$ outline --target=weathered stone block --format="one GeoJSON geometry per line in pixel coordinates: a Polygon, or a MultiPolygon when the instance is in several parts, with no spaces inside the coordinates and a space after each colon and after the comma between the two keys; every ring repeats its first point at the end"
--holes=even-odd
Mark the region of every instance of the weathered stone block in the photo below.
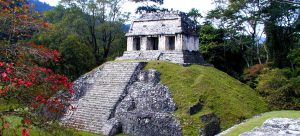
{"type": "Polygon", "coordinates": [[[220,121],[218,117],[213,113],[209,113],[211,114],[208,114],[200,116],[200,119],[203,124],[204,124],[204,128],[199,130],[199,135],[204,136],[213,136],[217,134],[221,131],[220,125],[220,121]]]}
{"type": "Polygon", "coordinates": [[[121,124],[123,133],[128,134],[132,136],[181,136],[182,134],[180,125],[179,121],[170,113],[175,111],[176,107],[168,88],[159,83],[159,73],[155,70],[147,70],[140,73],[138,77],[138,81],[134,83],[129,87],[127,95],[118,106],[116,110],[115,117],[121,124]]]}
{"type": "Polygon", "coordinates": [[[179,121],[178,121],[170,114],[164,113],[160,113],[148,111],[139,111],[135,110],[137,111],[132,111],[124,113],[123,114],[123,115],[118,117],[122,124],[122,127],[123,133],[128,134],[132,136],[181,136],[182,134],[179,121]]]}
{"type": "Polygon", "coordinates": [[[189,108],[188,114],[189,113],[191,115],[193,115],[197,113],[202,109],[203,105],[201,102],[199,102],[189,108]]]}

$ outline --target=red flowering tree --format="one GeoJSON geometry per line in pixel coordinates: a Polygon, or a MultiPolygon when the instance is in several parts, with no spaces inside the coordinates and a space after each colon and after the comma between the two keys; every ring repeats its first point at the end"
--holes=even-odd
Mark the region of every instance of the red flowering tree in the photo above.
{"type": "MultiPolygon", "coordinates": [[[[47,109],[48,112],[60,113],[65,109],[66,103],[73,93],[72,88],[72,84],[66,76],[56,73],[51,69],[48,68],[49,64],[56,65],[62,59],[59,52],[56,50],[51,50],[46,48],[42,45],[37,45],[33,43],[24,42],[30,40],[32,34],[42,29],[46,29],[49,27],[49,23],[44,22],[39,14],[30,9],[29,3],[25,0],[0,0],[0,48],[0,100],[17,102],[19,106],[14,108],[21,109],[27,109],[25,110],[10,109],[9,111],[0,111],[0,136],[2,135],[4,129],[8,128],[9,124],[2,118],[7,114],[12,115],[10,114],[24,115],[24,113],[17,113],[24,111],[29,114],[40,109],[47,109]],[[65,94],[63,95],[54,95],[56,94],[65,94]]],[[[29,117],[33,115],[26,115],[22,122],[23,124],[21,132],[23,136],[29,136],[28,124],[32,122],[29,117]]]]}

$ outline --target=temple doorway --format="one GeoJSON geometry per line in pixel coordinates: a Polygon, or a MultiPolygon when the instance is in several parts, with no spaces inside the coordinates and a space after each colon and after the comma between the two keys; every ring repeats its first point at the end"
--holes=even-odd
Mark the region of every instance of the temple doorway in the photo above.
{"type": "Polygon", "coordinates": [[[133,50],[138,51],[141,49],[141,43],[140,45],[141,41],[140,43],[140,38],[138,37],[134,37],[133,40],[133,50]]]}
{"type": "Polygon", "coordinates": [[[147,50],[158,50],[158,43],[159,45],[158,37],[148,37],[147,40],[147,50]]]}
{"type": "Polygon", "coordinates": [[[167,38],[166,46],[166,50],[175,50],[175,36],[169,36],[165,37],[167,38]]]}

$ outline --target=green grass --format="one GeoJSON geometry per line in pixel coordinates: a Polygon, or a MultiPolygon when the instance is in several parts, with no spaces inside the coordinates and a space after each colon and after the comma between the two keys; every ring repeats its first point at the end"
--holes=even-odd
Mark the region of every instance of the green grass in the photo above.
{"type": "Polygon", "coordinates": [[[300,118],[300,111],[274,111],[266,113],[261,116],[260,117],[251,119],[243,124],[242,124],[230,131],[230,132],[225,135],[227,136],[236,136],[242,133],[249,131],[258,126],[261,126],[267,119],[272,118],[300,118]]]}
{"type": "Polygon", "coordinates": [[[11,109],[15,109],[19,107],[19,104],[15,101],[8,101],[0,98],[0,111],[10,110],[11,109]]]}
{"type": "Polygon", "coordinates": [[[243,120],[251,117],[257,114],[267,111],[267,105],[257,93],[248,86],[231,77],[225,73],[218,70],[212,67],[209,67],[197,65],[192,65],[188,67],[166,62],[151,61],[146,65],[145,69],[153,68],[157,70],[161,73],[161,79],[163,84],[169,87],[178,108],[178,110],[174,113],[177,118],[179,118],[183,129],[183,134],[187,136],[194,136],[198,135],[198,128],[202,126],[198,116],[212,112],[218,115],[221,121],[221,127],[225,129],[243,120]],[[188,115],[188,109],[199,101],[200,98],[204,103],[204,107],[200,112],[192,116],[188,115]]]}
{"type": "MultiPolygon", "coordinates": [[[[99,136],[99,134],[95,134],[87,132],[75,130],[74,129],[64,128],[57,125],[56,128],[51,129],[51,131],[41,128],[37,127],[33,125],[30,125],[29,128],[30,128],[29,133],[30,131],[30,136],[99,136]]],[[[21,120],[22,122],[22,118],[17,116],[11,115],[13,116],[5,116],[3,117],[5,121],[7,121],[9,124],[9,128],[5,129],[3,133],[4,136],[15,136],[15,135],[14,131],[17,130],[16,134],[18,135],[16,136],[21,136],[21,131],[22,125],[21,120]]],[[[7,111],[11,109],[15,109],[19,107],[20,105],[17,104],[17,102],[11,101],[6,101],[2,99],[0,99],[0,112],[3,111],[7,111]]],[[[0,126],[4,125],[3,124],[0,119],[0,126]]]]}
{"type": "MultiPolygon", "coordinates": [[[[61,127],[57,126],[58,128],[55,129],[55,128],[51,130],[51,131],[36,127],[32,125],[29,127],[30,136],[100,136],[97,134],[90,133],[88,132],[80,131],[72,129],[66,128],[65,129],[61,127]]],[[[22,123],[21,122],[22,118],[17,116],[7,116],[3,118],[5,119],[5,121],[9,122],[10,126],[9,128],[4,130],[4,135],[7,136],[15,136],[14,132],[15,128],[17,130],[16,134],[18,135],[16,136],[21,136],[22,123]]],[[[2,124],[1,121],[0,124],[2,124]]]]}

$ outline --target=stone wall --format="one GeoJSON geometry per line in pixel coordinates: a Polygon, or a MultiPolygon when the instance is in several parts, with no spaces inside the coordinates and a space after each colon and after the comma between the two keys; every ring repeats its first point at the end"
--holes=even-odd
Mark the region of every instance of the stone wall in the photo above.
{"type": "Polygon", "coordinates": [[[182,31],[180,19],[174,19],[170,20],[157,20],[141,22],[139,21],[134,21],[129,31],[128,36],[135,35],[149,35],[166,34],[172,34],[181,33],[182,31]]]}
{"type": "Polygon", "coordinates": [[[183,43],[182,44],[183,50],[192,51],[199,51],[199,37],[195,36],[183,35],[183,41],[182,39],[183,43]]]}

